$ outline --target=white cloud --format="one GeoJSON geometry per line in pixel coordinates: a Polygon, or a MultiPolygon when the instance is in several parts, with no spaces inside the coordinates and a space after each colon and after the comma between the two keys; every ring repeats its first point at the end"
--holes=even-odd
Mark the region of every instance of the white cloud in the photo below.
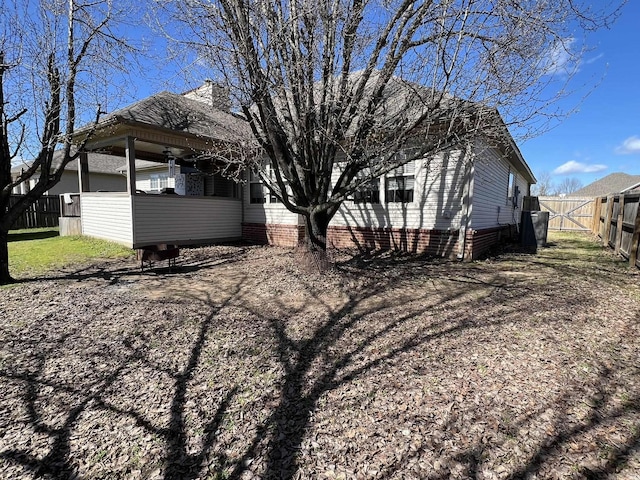
{"type": "Polygon", "coordinates": [[[594,63],[604,57],[604,53],[600,53],[594,57],[588,59],[583,62],[588,65],[594,63]]]}
{"type": "Polygon", "coordinates": [[[542,68],[545,74],[553,76],[558,75],[567,75],[579,72],[580,58],[574,53],[572,48],[575,43],[575,38],[568,38],[563,40],[559,40],[546,52],[546,56],[542,60],[542,68]]]}
{"type": "Polygon", "coordinates": [[[619,154],[635,154],[640,153],[640,138],[637,136],[632,136],[623,141],[622,145],[616,147],[615,152],[619,154]]]}
{"type": "Polygon", "coordinates": [[[587,164],[571,160],[556,168],[552,173],[559,175],[575,174],[580,173],[593,173],[602,171],[607,169],[609,167],[607,165],[599,164],[587,164]]]}

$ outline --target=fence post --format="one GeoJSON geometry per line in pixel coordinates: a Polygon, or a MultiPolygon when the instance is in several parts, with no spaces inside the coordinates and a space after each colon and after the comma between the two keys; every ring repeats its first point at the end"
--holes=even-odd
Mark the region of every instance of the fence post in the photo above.
{"type": "Polygon", "coordinates": [[[622,237],[623,230],[624,210],[624,193],[619,196],[619,208],[618,215],[616,221],[616,236],[614,248],[614,252],[617,256],[620,252],[622,237]]]}
{"type": "Polygon", "coordinates": [[[629,263],[631,267],[634,267],[637,261],[640,245],[639,246],[640,230],[640,198],[639,202],[636,215],[633,233],[630,247],[629,258],[629,263]]]}
{"type": "Polygon", "coordinates": [[[614,203],[613,200],[613,196],[609,195],[607,197],[607,210],[605,218],[605,226],[603,240],[605,246],[608,246],[611,227],[611,221],[613,213],[613,207],[614,203]]]}
{"type": "Polygon", "coordinates": [[[88,167],[88,156],[87,152],[81,152],[77,159],[77,164],[79,187],[80,192],[89,192],[90,190],[89,165],[88,167]]]}
{"type": "Polygon", "coordinates": [[[594,235],[598,233],[599,229],[599,225],[601,209],[601,197],[594,198],[594,203],[592,219],[591,231],[594,235]]]}

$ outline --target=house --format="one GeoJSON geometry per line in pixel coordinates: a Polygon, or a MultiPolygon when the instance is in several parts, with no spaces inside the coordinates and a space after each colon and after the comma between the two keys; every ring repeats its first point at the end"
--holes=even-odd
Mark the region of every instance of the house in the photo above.
{"type": "MultiPolygon", "coordinates": [[[[470,151],[451,149],[432,158],[412,161],[372,182],[366,191],[344,202],[330,223],[327,234],[328,245],[339,248],[356,246],[363,249],[394,249],[440,256],[470,259],[475,258],[502,239],[512,236],[518,232],[524,196],[528,195],[535,178],[518,150],[512,147],[507,153],[479,138],[470,151]]],[[[244,214],[242,238],[251,241],[287,246],[296,246],[304,238],[304,223],[299,216],[290,212],[260,185],[259,179],[249,176],[244,198],[244,214]]]]}
{"type": "MultiPolygon", "coordinates": [[[[81,188],[82,234],[116,241],[134,249],[157,244],[193,244],[235,240],[241,240],[295,247],[304,236],[304,219],[286,209],[250,171],[245,173],[246,184],[241,187],[220,174],[226,155],[232,154],[234,146],[252,135],[245,120],[229,111],[224,91],[210,81],[202,87],[184,95],[162,92],[106,116],[96,127],[86,144],[86,151],[106,151],[125,160],[119,169],[126,177],[126,189],[121,192],[91,192],[81,188]],[[181,169],[175,177],[175,191],[157,195],[143,194],[164,180],[158,177],[156,183],[148,176],[149,188],[139,188],[146,179],[145,168],[173,162],[181,169]]],[[[434,157],[412,161],[370,183],[366,189],[344,203],[329,225],[328,243],[334,247],[389,248],[467,259],[474,258],[501,239],[518,231],[523,196],[528,195],[535,178],[508,132],[499,142],[478,137],[471,147],[454,147],[434,157]]],[[[82,141],[89,131],[88,127],[75,133],[75,138],[82,141]]],[[[79,160],[92,170],[88,153],[79,160]]]]}
{"type": "MultiPolygon", "coordinates": [[[[89,155],[92,167],[91,175],[88,181],[90,191],[123,191],[126,187],[126,177],[118,172],[118,167],[122,165],[122,159],[120,158],[98,153],[90,153],[89,155]]],[[[60,182],[58,183],[47,192],[48,195],[55,195],[78,191],[78,162],[72,161],[65,168],[62,174],[60,182]]],[[[25,194],[34,186],[37,181],[37,173],[32,178],[20,184],[13,189],[13,194],[25,194]]],[[[11,168],[12,177],[17,180],[23,169],[29,167],[28,163],[11,168]]],[[[57,169],[61,160],[61,150],[54,153],[53,167],[57,169]]]]}
{"type": "MultiPolygon", "coordinates": [[[[327,233],[327,244],[336,247],[357,246],[364,249],[394,249],[457,258],[475,258],[502,238],[516,234],[519,227],[524,196],[528,195],[535,178],[508,131],[497,111],[446,95],[435,95],[433,90],[393,76],[387,83],[374,118],[375,128],[392,138],[395,130],[423,119],[435,97],[437,101],[433,122],[427,125],[436,131],[445,115],[453,115],[458,134],[464,135],[464,124],[483,125],[483,135],[476,135],[471,145],[459,143],[434,156],[421,157],[415,153],[422,151],[416,140],[426,129],[423,124],[413,129],[416,135],[408,138],[404,148],[396,154],[410,158],[419,157],[367,183],[366,188],[344,202],[330,223],[327,233]]],[[[271,195],[257,176],[248,174],[244,202],[243,239],[293,246],[304,240],[305,220],[288,211],[275,195],[271,195]]],[[[373,96],[378,74],[374,72],[364,87],[373,96]]],[[[332,173],[335,186],[342,169],[339,158],[332,173]]],[[[364,73],[354,71],[347,80],[355,86],[364,73]]],[[[276,115],[282,115],[281,125],[286,125],[286,108],[276,108],[276,115]]],[[[355,121],[348,125],[346,137],[354,136],[355,121]]],[[[381,149],[379,158],[385,155],[381,149]]]]}
{"type": "MultiPolygon", "coordinates": [[[[87,156],[90,169],[86,191],[99,192],[126,192],[126,167],[123,163],[122,157],[101,153],[89,152],[87,156]]],[[[148,193],[161,193],[163,189],[170,189],[175,187],[175,177],[170,177],[167,163],[136,160],[135,165],[138,173],[136,177],[136,190],[148,193]]],[[[78,161],[72,161],[65,167],[60,180],[54,187],[47,191],[46,195],[58,195],[66,193],[73,193],[79,191],[78,161]]],[[[20,195],[26,193],[36,184],[37,175],[13,188],[13,194],[20,195]]],[[[14,179],[18,177],[24,168],[29,167],[29,162],[11,169],[14,179]]],[[[54,155],[54,168],[58,166],[61,152],[57,151],[54,155]]],[[[181,174],[180,166],[175,166],[175,175],[181,174]]]]}
{"type": "Polygon", "coordinates": [[[600,197],[612,194],[627,193],[640,191],[640,175],[632,175],[621,172],[612,173],[570,194],[571,197],[600,197]]]}
{"type": "MultiPolygon", "coordinates": [[[[120,166],[126,178],[126,185],[122,192],[89,192],[80,179],[81,230],[83,234],[114,241],[135,248],[164,243],[183,244],[206,243],[241,239],[242,205],[239,188],[236,183],[220,175],[219,169],[224,167],[219,160],[211,160],[211,152],[229,153],[238,142],[252,135],[246,121],[229,112],[215,84],[208,82],[202,88],[184,95],[162,92],[107,115],[95,126],[86,127],[75,132],[74,137],[78,143],[91,134],[85,145],[86,152],[101,151],[120,158],[120,166]],[[174,172],[168,173],[168,177],[174,177],[175,187],[171,191],[167,177],[167,188],[162,187],[165,178],[145,172],[145,164],[140,161],[176,165],[174,172]],[[139,188],[148,175],[148,188],[139,188]],[[159,194],[149,196],[148,191],[157,189],[159,194]]],[[[81,171],[92,172],[88,152],[80,155],[81,171]]]]}

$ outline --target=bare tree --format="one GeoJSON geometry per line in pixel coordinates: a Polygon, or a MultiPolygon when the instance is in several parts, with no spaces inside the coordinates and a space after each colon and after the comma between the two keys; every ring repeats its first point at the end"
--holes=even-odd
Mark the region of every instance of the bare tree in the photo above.
{"type": "Polygon", "coordinates": [[[537,182],[532,188],[532,195],[537,196],[545,196],[554,195],[555,190],[555,186],[552,180],[552,177],[550,173],[546,171],[544,171],[537,176],[537,182]]]}
{"type": "Polygon", "coordinates": [[[32,204],[59,181],[66,165],[77,157],[82,145],[72,146],[71,135],[78,121],[90,121],[85,112],[91,110],[94,122],[101,110],[89,95],[101,85],[109,86],[108,73],[123,66],[123,58],[130,49],[120,38],[121,33],[114,30],[115,20],[121,16],[124,6],[118,5],[116,0],[96,0],[92,1],[70,0],[27,2],[15,0],[3,0],[0,36],[0,285],[11,282],[8,257],[8,232],[15,220],[32,204]],[[13,205],[8,204],[14,187],[31,179],[36,180],[34,186],[13,205]],[[16,179],[11,177],[12,162],[21,162],[24,167],[16,179]],[[61,151],[54,160],[55,150],[61,151]]]}
{"type": "Polygon", "coordinates": [[[575,51],[575,29],[584,31],[604,26],[617,15],[617,8],[594,11],[574,0],[551,2],[514,2],[510,0],[413,1],[397,0],[303,0],[278,2],[270,0],[193,0],[186,2],[158,0],[183,26],[171,29],[174,37],[193,48],[199,62],[211,66],[216,78],[226,83],[250,124],[256,140],[265,153],[266,163],[243,155],[246,166],[257,170],[264,184],[291,211],[305,216],[310,250],[325,250],[327,226],[343,201],[370,179],[412,160],[426,158],[453,146],[463,148],[480,135],[495,141],[507,133],[507,127],[538,129],[542,120],[557,117],[553,102],[569,92],[564,86],[576,69],[581,51],[575,51]]]}
{"type": "Polygon", "coordinates": [[[566,178],[560,183],[554,193],[557,195],[566,194],[564,195],[570,194],[578,190],[583,186],[581,182],[576,178],[572,177],[570,178],[566,178]]]}

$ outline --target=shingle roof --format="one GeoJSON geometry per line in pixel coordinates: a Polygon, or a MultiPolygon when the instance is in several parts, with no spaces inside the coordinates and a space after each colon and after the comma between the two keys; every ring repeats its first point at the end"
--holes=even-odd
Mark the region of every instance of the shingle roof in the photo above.
{"type": "Polygon", "coordinates": [[[619,193],[640,183],[640,175],[632,175],[620,172],[616,172],[608,175],[572,193],[569,195],[574,197],[578,196],[591,197],[604,196],[610,194],[619,193]]]}
{"type": "MultiPolygon", "coordinates": [[[[460,119],[467,116],[470,120],[479,113],[484,117],[488,128],[492,130],[484,133],[497,139],[511,162],[524,176],[528,182],[535,183],[536,179],[510,134],[498,111],[439,91],[393,75],[386,83],[381,95],[381,99],[372,118],[376,130],[387,131],[406,128],[421,120],[425,125],[447,120],[451,118],[460,119]]],[[[365,109],[370,98],[374,95],[381,72],[376,70],[371,73],[364,86],[361,109],[365,109]]],[[[364,75],[363,70],[349,73],[347,80],[348,88],[353,90],[361,82],[364,75]]],[[[282,116],[281,124],[286,125],[284,120],[289,113],[284,103],[285,99],[276,102],[276,114],[282,116]]],[[[316,88],[314,92],[317,104],[321,104],[323,91],[322,81],[314,84],[316,88]]],[[[356,116],[355,121],[350,122],[344,134],[348,137],[355,135],[358,122],[356,116]]],[[[292,103],[291,93],[287,91],[287,102],[292,103]]],[[[339,77],[334,86],[338,89],[339,77]]]]}
{"type": "Polygon", "coordinates": [[[244,139],[251,134],[248,123],[244,120],[233,114],[224,111],[200,101],[190,99],[183,96],[165,91],[151,96],[109,114],[101,119],[100,124],[119,123],[134,123],[169,129],[173,131],[188,133],[217,140],[232,141],[244,139]]]}
{"type": "MultiPolygon", "coordinates": [[[[119,174],[118,169],[122,164],[123,160],[122,157],[115,156],[104,154],[89,152],[88,156],[89,172],[94,173],[111,174],[115,175],[119,174]]],[[[26,162],[12,168],[11,173],[18,174],[32,162],[26,162]]],[[[53,166],[56,167],[61,163],[62,150],[58,150],[54,154],[53,166]]],[[[66,171],[77,171],[77,161],[71,161],[65,168],[66,171]]]]}

